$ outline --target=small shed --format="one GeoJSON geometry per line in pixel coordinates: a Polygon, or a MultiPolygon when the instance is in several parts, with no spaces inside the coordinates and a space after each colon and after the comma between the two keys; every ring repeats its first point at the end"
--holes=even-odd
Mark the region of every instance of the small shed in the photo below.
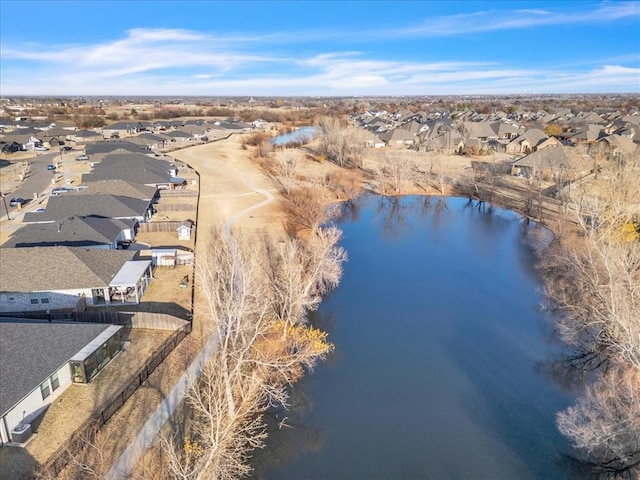
{"type": "Polygon", "coordinates": [[[178,239],[181,240],[190,240],[191,238],[191,233],[194,225],[192,221],[188,220],[182,222],[177,229],[178,235],[178,239]]]}

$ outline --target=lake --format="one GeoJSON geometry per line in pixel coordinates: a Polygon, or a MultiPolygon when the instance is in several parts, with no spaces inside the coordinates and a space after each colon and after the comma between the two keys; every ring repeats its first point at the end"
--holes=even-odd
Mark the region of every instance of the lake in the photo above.
{"type": "Polygon", "coordinates": [[[299,142],[305,139],[310,140],[316,135],[316,128],[312,126],[307,126],[298,129],[291,132],[279,135],[270,140],[272,144],[280,146],[281,145],[285,145],[292,142],[299,142]]]}
{"type": "Polygon", "coordinates": [[[329,359],[293,387],[291,408],[269,416],[270,436],[265,449],[255,453],[255,479],[572,479],[585,478],[563,454],[572,452],[555,427],[555,414],[573,402],[574,394],[561,388],[547,368],[550,360],[561,357],[563,347],[554,337],[551,317],[541,312],[540,280],[533,267],[534,258],[527,240],[535,226],[524,222],[516,213],[498,209],[479,209],[460,198],[424,197],[391,198],[368,196],[346,207],[339,223],[344,232],[343,244],[349,255],[340,287],[325,299],[312,321],[326,330],[336,349],[329,359]],[[277,428],[285,416],[288,426],[277,428]]]}

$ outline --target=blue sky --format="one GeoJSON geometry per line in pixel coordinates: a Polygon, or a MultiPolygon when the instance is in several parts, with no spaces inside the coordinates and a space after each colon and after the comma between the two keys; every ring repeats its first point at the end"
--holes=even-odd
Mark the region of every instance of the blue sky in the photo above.
{"type": "Polygon", "coordinates": [[[640,1],[511,1],[315,2],[104,1],[0,1],[0,94],[5,95],[325,95],[412,95],[607,92],[640,93],[640,1]]]}

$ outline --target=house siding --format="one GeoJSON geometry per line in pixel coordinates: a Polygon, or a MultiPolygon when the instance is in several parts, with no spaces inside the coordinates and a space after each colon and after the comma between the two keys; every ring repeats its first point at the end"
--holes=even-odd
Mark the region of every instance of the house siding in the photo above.
{"type": "Polygon", "coordinates": [[[6,443],[10,441],[10,433],[19,423],[29,423],[37,417],[44,407],[56,400],[72,383],[71,373],[68,362],[67,362],[56,371],[59,382],[59,387],[54,391],[51,382],[51,378],[44,380],[49,386],[50,395],[43,401],[41,391],[39,386],[30,393],[4,415],[0,424],[0,436],[2,443],[6,443]]]}
{"type": "Polygon", "coordinates": [[[93,301],[91,289],[80,289],[54,292],[35,292],[41,294],[38,303],[31,303],[31,292],[4,292],[0,293],[0,312],[46,311],[47,310],[72,309],[76,307],[82,295],[85,295],[87,305],[93,305],[93,301]],[[49,303],[42,303],[42,294],[46,293],[49,303]]]}

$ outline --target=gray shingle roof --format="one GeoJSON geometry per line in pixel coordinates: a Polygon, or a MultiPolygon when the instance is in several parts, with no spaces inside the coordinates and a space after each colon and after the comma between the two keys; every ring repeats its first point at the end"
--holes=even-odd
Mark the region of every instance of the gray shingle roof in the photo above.
{"type": "Polygon", "coordinates": [[[150,157],[140,154],[118,154],[114,155],[108,155],[99,163],[94,166],[93,173],[82,175],[82,181],[87,182],[101,180],[121,179],[136,183],[148,185],[167,184],[170,180],[170,176],[168,172],[171,166],[169,162],[150,157]]]}
{"type": "Polygon", "coordinates": [[[122,141],[115,142],[111,141],[106,141],[104,142],[99,142],[87,146],[86,151],[87,155],[104,154],[112,152],[118,150],[123,150],[133,152],[135,153],[140,152],[140,147],[131,143],[122,141]]]}
{"type": "Polygon", "coordinates": [[[58,323],[27,321],[0,321],[0,377],[2,381],[0,392],[0,417],[4,414],[43,382],[97,336],[110,326],[105,324],[58,323]]]}
{"type": "Polygon", "coordinates": [[[550,169],[570,168],[571,163],[564,149],[559,146],[551,146],[549,147],[540,149],[514,162],[512,165],[550,169]]]}
{"type": "Polygon", "coordinates": [[[100,194],[88,195],[82,194],[74,195],[70,193],[58,196],[53,196],[49,199],[45,212],[28,212],[24,214],[23,223],[55,222],[71,216],[98,216],[106,218],[131,218],[143,216],[149,207],[150,201],[118,195],[100,194]]]}
{"type": "Polygon", "coordinates": [[[86,184],[87,188],[78,193],[83,194],[106,194],[136,198],[143,200],[151,200],[155,195],[158,189],[154,186],[149,186],[119,179],[101,180],[90,182],[86,184]]]}
{"type": "Polygon", "coordinates": [[[60,247],[7,248],[0,247],[0,291],[7,292],[57,291],[62,290],[105,287],[109,284],[125,263],[133,258],[136,252],[127,250],[113,250],[91,249],[79,247],[60,247]]]}
{"type": "Polygon", "coordinates": [[[100,217],[79,217],[71,216],[54,223],[28,224],[14,232],[2,246],[12,248],[43,246],[78,246],[113,245],[122,231],[131,227],[131,222],[100,217]]]}
{"type": "Polygon", "coordinates": [[[76,130],[78,131],[69,132],[68,135],[73,136],[80,138],[89,138],[102,137],[104,136],[100,133],[92,130],[76,130]]]}

